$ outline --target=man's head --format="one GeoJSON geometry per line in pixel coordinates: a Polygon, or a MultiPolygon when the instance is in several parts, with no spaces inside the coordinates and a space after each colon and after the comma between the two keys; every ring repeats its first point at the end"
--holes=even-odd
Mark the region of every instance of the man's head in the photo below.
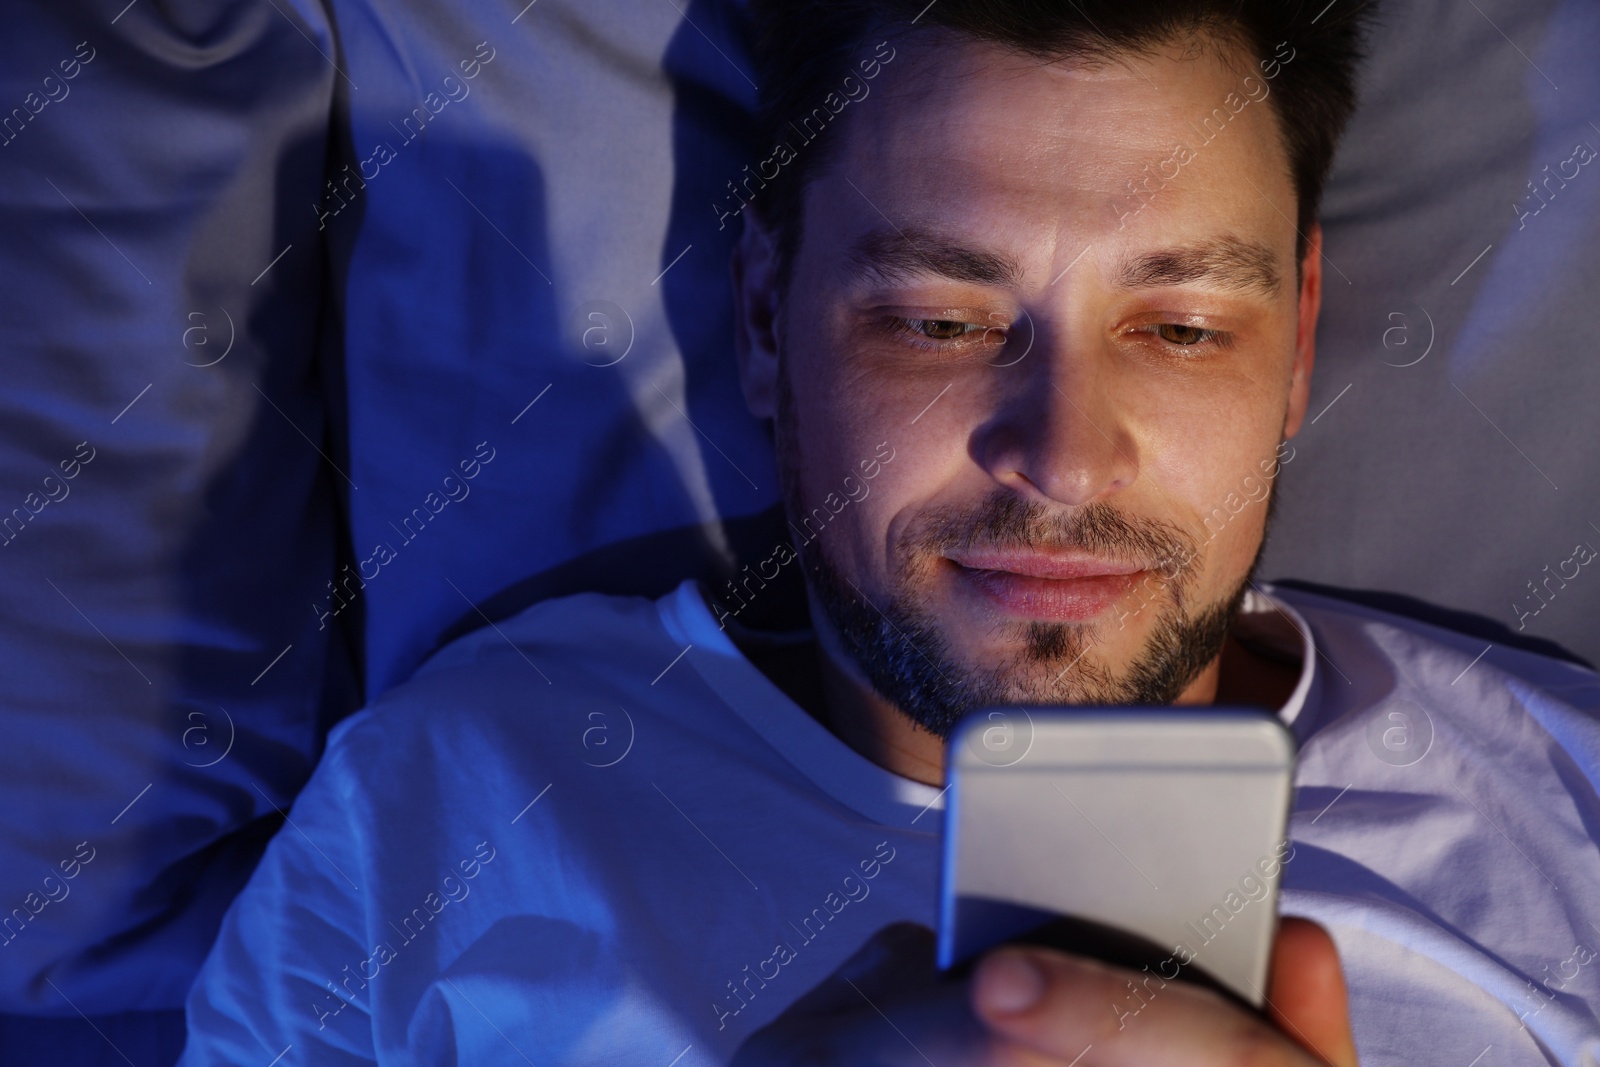
{"type": "Polygon", "coordinates": [[[1305,414],[1322,277],[1315,209],[1335,142],[1351,107],[1357,0],[1289,17],[1293,3],[1067,3],[936,0],[935,4],[773,2],[761,26],[762,123],[774,155],[763,163],[735,265],[742,381],[753,412],[774,418],[784,495],[824,643],[916,722],[943,735],[964,710],[981,703],[1171,702],[1216,658],[1264,539],[1273,481],[1305,414]]]}

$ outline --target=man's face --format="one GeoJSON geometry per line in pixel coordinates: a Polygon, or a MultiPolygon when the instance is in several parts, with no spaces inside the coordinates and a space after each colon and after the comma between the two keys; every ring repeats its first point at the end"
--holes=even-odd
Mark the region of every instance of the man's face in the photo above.
{"type": "Polygon", "coordinates": [[[833,158],[807,185],[801,239],[770,347],[743,353],[747,392],[759,414],[775,415],[784,493],[824,640],[915,721],[942,736],[962,711],[981,703],[1172,702],[1214,658],[1262,542],[1280,442],[1297,430],[1306,402],[1320,273],[1313,250],[1297,289],[1294,187],[1259,69],[1217,46],[1092,65],[1024,60],[991,46],[926,34],[905,44],[871,96],[841,115],[833,158]]]}

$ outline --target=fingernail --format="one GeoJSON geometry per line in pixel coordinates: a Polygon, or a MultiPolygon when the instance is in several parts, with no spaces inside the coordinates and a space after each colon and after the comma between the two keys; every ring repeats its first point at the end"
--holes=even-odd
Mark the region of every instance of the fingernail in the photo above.
{"type": "Polygon", "coordinates": [[[1045,978],[1041,970],[1026,954],[1015,951],[1001,951],[990,956],[983,962],[978,975],[978,1000],[984,1010],[1002,1014],[1015,1014],[1025,1011],[1035,1005],[1045,993],[1045,978]]]}

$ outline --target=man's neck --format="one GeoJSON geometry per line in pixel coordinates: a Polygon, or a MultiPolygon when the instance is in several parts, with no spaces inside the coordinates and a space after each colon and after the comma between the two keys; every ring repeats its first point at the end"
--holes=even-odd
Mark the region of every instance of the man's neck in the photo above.
{"type": "MultiPolygon", "coordinates": [[[[839,660],[842,654],[821,640],[780,647],[754,643],[731,634],[745,656],[799,706],[862,756],[897,775],[935,786],[944,784],[945,741],[914,723],[839,660]]],[[[1230,635],[1222,650],[1173,703],[1183,705],[1218,703],[1258,707],[1274,711],[1286,704],[1300,674],[1296,667],[1264,657],[1230,635]]]]}

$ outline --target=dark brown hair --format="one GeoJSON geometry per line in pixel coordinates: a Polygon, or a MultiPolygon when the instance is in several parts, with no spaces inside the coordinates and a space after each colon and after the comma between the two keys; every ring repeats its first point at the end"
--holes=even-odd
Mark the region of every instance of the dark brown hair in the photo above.
{"type": "MultiPolygon", "coordinates": [[[[872,60],[875,43],[933,29],[947,30],[1042,61],[1066,59],[1100,60],[1147,52],[1171,42],[1218,42],[1241,49],[1259,78],[1272,69],[1270,102],[1284,140],[1297,199],[1298,259],[1305,253],[1305,236],[1316,219],[1323,187],[1338,140],[1355,106],[1355,68],[1362,55],[1364,31],[1375,6],[1374,0],[1043,0],[833,0],[754,0],[759,95],[757,144],[764,151],[796,141],[794,122],[810,114],[849,77],[862,78],[860,63],[872,60]],[[1282,56],[1281,43],[1293,51],[1291,61],[1265,66],[1282,56]]],[[[830,125],[798,149],[770,180],[763,172],[750,204],[777,234],[779,285],[785,285],[799,239],[802,195],[808,176],[824,164],[835,137],[830,125]]]]}

